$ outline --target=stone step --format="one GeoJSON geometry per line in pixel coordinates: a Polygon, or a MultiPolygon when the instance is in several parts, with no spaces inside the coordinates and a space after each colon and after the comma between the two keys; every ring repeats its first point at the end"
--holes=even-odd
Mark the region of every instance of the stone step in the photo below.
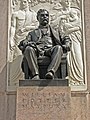
{"type": "Polygon", "coordinates": [[[53,79],[55,80],[50,79],[46,79],[32,80],[28,79],[26,80],[19,80],[19,86],[69,86],[69,80],[67,79],[53,79]]]}

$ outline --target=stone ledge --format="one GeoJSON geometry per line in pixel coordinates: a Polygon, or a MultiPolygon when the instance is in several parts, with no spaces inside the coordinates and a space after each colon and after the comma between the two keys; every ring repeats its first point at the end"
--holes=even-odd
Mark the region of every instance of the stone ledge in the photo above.
{"type": "Polygon", "coordinates": [[[38,80],[20,80],[19,82],[19,86],[69,86],[69,82],[68,79],[53,79],[55,80],[47,79],[42,79],[38,80]]]}
{"type": "Polygon", "coordinates": [[[90,94],[88,91],[73,91],[75,92],[71,92],[71,97],[84,97],[90,94]]]}

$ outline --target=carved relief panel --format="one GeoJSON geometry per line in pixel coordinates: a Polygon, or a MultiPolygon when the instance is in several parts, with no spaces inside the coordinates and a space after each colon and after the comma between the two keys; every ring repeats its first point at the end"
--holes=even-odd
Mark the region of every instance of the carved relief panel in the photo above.
{"type": "Polygon", "coordinates": [[[37,28],[38,24],[36,17],[36,15],[37,11],[41,8],[47,9],[49,11],[50,15],[50,23],[55,30],[60,32],[61,36],[62,37],[68,35],[71,39],[72,43],[71,48],[71,52],[69,52],[67,56],[68,64],[68,71],[69,75],[66,77],[68,78],[70,82],[70,86],[72,86],[76,88],[80,87],[80,89],[86,88],[86,75],[85,56],[85,47],[84,28],[84,10],[83,6],[84,2],[83,0],[10,0],[12,1],[9,0],[9,4],[8,15],[9,15],[8,20],[8,63],[8,79],[7,77],[8,84],[8,88],[12,86],[18,86],[18,82],[19,80],[25,78],[23,77],[23,73],[21,70],[22,54],[18,47],[19,42],[26,38],[27,35],[29,31],[31,31],[36,28],[37,28]]]}

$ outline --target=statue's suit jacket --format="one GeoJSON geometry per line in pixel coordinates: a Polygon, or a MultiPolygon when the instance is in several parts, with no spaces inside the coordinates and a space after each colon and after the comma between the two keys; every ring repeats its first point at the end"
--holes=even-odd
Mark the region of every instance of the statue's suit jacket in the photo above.
{"type": "MultiPolygon", "coordinates": [[[[56,32],[49,24],[50,30],[50,32],[52,40],[54,45],[61,45],[62,47],[62,40],[58,32],[56,32]]],[[[28,41],[30,41],[37,42],[40,38],[40,28],[35,29],[34,31],[30,32],[29,33],[27,37],[28,41]]]]}
{"type": "MultiPolygon", "coordinates": [[[[24,43],[28,42],[26,43],[33,42],[37,42],[40,38],[41,37],[40,33],[41,35],[40,31],[41,33],[40,28],[38,28],[28,33],[28,35],[25,40],[22,40],[18,46],[19,48],[22,52],[23,53],[25,49],[26,46],[24,46],[24,43]]],[[[65,44],[65,39],[61,39],[61,37],[58,31],[57,33],[49,24],[50,30],[50,32],[53,43],[53,45],[58,45],[62,46],[62,47],[64,51],[63,44],[65,44]]],[[[68,39],[69,41],[71,40],[69,39],[68,39]]],[[[28,43],[28,45],[29,45],[29,44],[28,43]]]]}

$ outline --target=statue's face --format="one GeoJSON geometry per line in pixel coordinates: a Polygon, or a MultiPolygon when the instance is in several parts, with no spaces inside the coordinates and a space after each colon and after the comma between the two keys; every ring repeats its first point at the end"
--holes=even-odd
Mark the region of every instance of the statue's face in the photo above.
{"type": "Polygon", "coordinates": [[[70,5],[70,0],[61,0],[60,2],[63,7],[69,7],[70,5]]]}
{"type": "Polygon", "coordinates": [[[45,26],[49,23],[49,13],[46,11],[44,11],[40,13],[38,17],[38,22],[39,20],[40,25],[45,26]]]}
{"type": "Polygon", "coordinates": [[[21,4],[23,9],[27,8],[28,6],[28,0],[21,0],[21,4]]]}

